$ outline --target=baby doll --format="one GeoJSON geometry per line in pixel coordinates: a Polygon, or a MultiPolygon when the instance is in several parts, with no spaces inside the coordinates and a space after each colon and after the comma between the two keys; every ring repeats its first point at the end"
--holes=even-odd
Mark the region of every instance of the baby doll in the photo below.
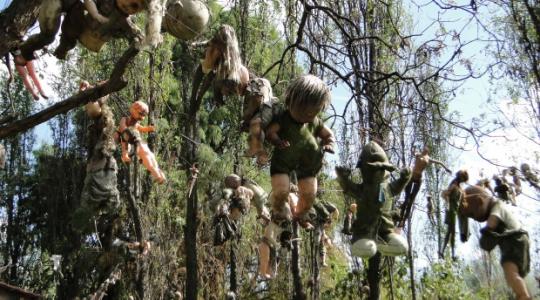
{"type": "Polygon", "coordinates": [[[442,194],[443,198],[447,200],[448,204],[448,208],[446,212],[445,222],[448,227],[442,249],[439,254],[441,258],[444,257],[445,249],[449,241],[451,244],[452,258],[455,259],[455,249],[456,217],[459,217],[460,227],[460,237],[463,242],[467,240],[469,233],[466,224],[466,220],[463,219],[461,215],[458,215],[458,209],[463,199],[463,191],[460,184],[467,182],[469,178],[467,170],[461,170],[456,173],[455,177],[451,182],[449,186],[442,194]]]}
{"type": "Polygon", "coordinates": [[[130,145],[135,145],[137,156],[142,160],[143,164],[156,180],[160,184],[164,183],[166,179],[164,174],[159,167],[156,159],[153,153],[142,139],[140,133],[147,133],[152,132],[156,129],[153,125],[147,126],[142,126],[139,122],[144,120],[145,117],[148,113],[148,108],[147,104],[141,101],[135,101],[130,108],[130,116],[121,119],[118,131],[120,137],[122,149],[122,161],[128,164],[131,160],[129,156],[129,149],[130,145]]]}
{"type": "MultiPolygon", "coordinates": [[[[21,54],[20,50],[16,49],[10,53],[13,57],[15,68],[19,74],[27,91],[30,92],[35,101],[39,100],[39,94],[45,99],[49,99],[44,92],[40,80],[35,71],[34,64],[32,60],[26,60],[21,54]],[[37,93],[29,80],[31,79],[37,89],[37,93]]],[[[6,63],[8,68],[9,76],[9,81],[11,81],[13,77],[9,57],[9,55],[6,55],[6,63]]]]}
{"type": "Polygon", "coordinates": [[[305,220],[306,214],[312,206],[317,192],[317,180],[316,176],[322,168],[323,152],[334,153],[334,134],[317,115],[331,102],[330,90],[321,79],[313,75],[303,75],[293,81],[288,88],[285,95],[285,110],[275,115],[267,130],[267,140],[275,146],[272,157],[270,171],[272,188],[275,199],[272,209],[277,210],[287,203],[290,183],[289,174],[294,170],[298,179],[299,199],[296,211],[293,213],[303,227],[309,229],[313,227],[305,220]]]}

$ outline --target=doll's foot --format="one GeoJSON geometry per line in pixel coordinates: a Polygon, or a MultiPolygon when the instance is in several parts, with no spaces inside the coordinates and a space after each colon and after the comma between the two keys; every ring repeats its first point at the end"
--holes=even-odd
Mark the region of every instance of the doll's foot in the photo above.
{"type": "Polygon", "coordinates": [[[40,98],[38,94],[34,92],[33,91],[32,96],[35,101],[39,101],[40,98]]]}
{"type": "Polygon", "coordinates": [[[50,98],[42,91],[38,92],[40,93],[41,97],[47,100],[50,98]]]}
{"type": "Polygon", "coordinates": [[[124,163],[130,163],[131,161],[131,160],[128,154],[126,153],[124,154],[122,154],[121,158],[124,163]]]}

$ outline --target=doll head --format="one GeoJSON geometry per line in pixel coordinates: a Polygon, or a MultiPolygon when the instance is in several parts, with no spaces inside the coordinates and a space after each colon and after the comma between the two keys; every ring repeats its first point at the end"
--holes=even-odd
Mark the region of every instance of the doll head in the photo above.
{"type": "Polygon", "coordinates": [[[242,65],[238,43],[234,28],[226,24],[221,26],[212,39],[209,44],[209,47],[214,47],[218,50],[216,55],[221,56],[216,60],[218,61],[217,72],[217,79],[227,79],[240,82],[240,69],[242,65]]]}
{"type": "Polygon", "coordinates": [[[88,81],[84,80],[82,82],[81,80],[79,87],[79,91],[84,91],[92,86],[90,84],[88,81]]]}
{"type": "Polygon", "coordinates": [[[145,118],[149,111],[148,105],[145,103],[141,101],[136,101],[131,105],[130,109],[130,113],[132,118],[138,121],[141,121],[145,118]]]}
{"type": "Polygon", "coordinates": [[[285,102],[286,106],[294,120],[300,123],[311,123],[319,113],[324,110],[331,100],[330,90],[322,80],[315,76],[307,74],[309,75],[303,75],[294,80],[289,86],[285,94],[285,102]]]}
{"type": "Polygon", "coordinates": [[[428,147],[424,147],[421,153],[422,157],[423,156],[429,155],[429,151],[428,147]]]}
{"type": "Polygon", "coordinates": [[[235,189],[239,187],[241,184],[241,177],[235,174],[231,174],[227,176],[226,175],[224,182],[226,187],[229,188],[235,189]]]}
{"type": "Polygon", "coordinates": [[[363,147],[360,156],[358,164],[362,174],[363,181],[367,183],[379,184],[386,180],[389,176],[389,172],[393,171],[397,168],[390,164],[387,156],[384,150],[381,146],[371,140],[370,142],[363,147]]]}
{"type": "Polygon", "coordinates": [[[468,181],[469,180],[469,176],[467,171],[465,170],[460,170],[456,172],[454,180],[457,184],[464,183],[468,181]]]}
{"type": "Polygon", "coordinates": [[[257,103],[261,104],[268,101],[273,98],[272,88],[270,82],[266,78],[256,77],[258,78],[251,79],[248,84],[246,91],[247,91],[246,96],[250,103],[257,103]]]}
{"type": "Polygon", "coordinates": [[[124,13],[127,15],[132,15],[137,13],[140,12],[145,9],[147,4],[145,0],[116,0],[117,7],[124,13]]]}
{"type": "Polygon", "coordinates": [[[352,203],[349,208],[349,211],[354,214],[356,214],[357,210],[357,205],[356,203],[352,203]]]}
{"type": "Polygon", "coordinates": [[[464,193],[464,197],[459,209],[460,214],[474,219],[477,221],[482,222],[486,221],[489,215],[490,208],[493,202],[493,198],[488,194],[484,188],[477,186],[470,186],[465,189],[464,193]]]}

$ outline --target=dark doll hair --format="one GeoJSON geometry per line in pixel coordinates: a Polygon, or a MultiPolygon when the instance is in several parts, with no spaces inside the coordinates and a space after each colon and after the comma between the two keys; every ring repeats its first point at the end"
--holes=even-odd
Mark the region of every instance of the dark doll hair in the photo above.
{"type": "Polygon", "coordinates": [[[289,86],[285,94],[285,101],[286,107],[290,110],[303,109],[307,107],[315,107],[322,106],[322,110],[330,103],[331,99],[330,90],[326,84],[319,78],[313,75],[307,74],[308,75],[303,75],[294,80],[289,86]]]}

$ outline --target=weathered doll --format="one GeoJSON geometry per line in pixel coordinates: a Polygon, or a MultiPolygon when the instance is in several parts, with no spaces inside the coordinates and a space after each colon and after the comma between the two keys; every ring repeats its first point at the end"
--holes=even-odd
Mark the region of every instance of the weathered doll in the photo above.
{"type": "Polygon", "coordinates": [[[265,205],[268,196],[266,192],[255,182],[251,180],[243,178],[235,174],[230,174],[225,179],[225,186],[226,188],[223,193],[225,199],[230,201],[229,210],[232,219],[236,221],[241,217],[239,216],[246,214],[249,210],[251,201],[255,205],[257,212],[257,216],[267,221],[269,220],[269,214],[265,205]]]}
{"type": "Polygon", "coordinates": [[[483,188],[476,186],[471,186],[465,189],[464,195],[465,195],[463,204],[460,208],[460,214],[473,219],[479,222],[487,222],[486,226],[481,229],[480,247],[486,251],[490,251],[498,245],[502,256],[500,261],[504,271],[506,281],[513,291],[518,300],[532,299],[527,289],[523,278],[527,275],[530,270],[529,239],[527,231],[524,230],[518,220],[512,215],[504,202],[494,198],[486,192],[483,188]]]}
{"type": "Polygon", "coordinates": [[[112,38],[125,37],[132,39],[141,32],[131,21],[129,16],[145,10],[149,13],[145,40],[147,44],[154,46],[158,44],[162,38],[160,33],[162,16],[160,0],[95,0],[84,0],[84,4],[78,0],[44,0],[41,5],[38,19],[40,27],[40,33],[31,36],[20,47],[22,55],[26,60],[34,59],[34,51],[41,49],[53,42],[60,27],[62,32],[59,45],[53,54],[58,58],[64,59],[68,51],[75,47],[78,39],[87,49],[98,52],[103,44],[112,38]],[[89,15],[84,15],[87,10],[89,15]]]}
{"type": "Polygon", "coordinates": [[[516,197],[522,193],[521,179],[518,173],[518,169],[515,167],[513,166],[508,169],[508,176],[509,174],[512,178],[512,181],[515,194],[516,197]]]}
{"type": "Polygon", "coordinates": [[[529,184],[535,188],[540,191],[540,180],[538,177],[537,172],[533,171],[529,164],[525,163],[522,163],[520,167],[522,173],[525,178],[529,183],[529,184]]]}
{"type": "MultiPolygon", "coordinates": [[[[114,152],[116,148],[114,140],[115,125],[113,115],[111,110],[105,102],[105,99],[100,99],[86,106],[86,110],[88,117],[93,121],[88,128],[88,159],[84,184],[81,196],[81,206],[76,212],[73,220],[75,227],[79,229],[83,234],[87,234],[93,231],[95,225],[93,220],[95,219],[97,223],[100,240],[103,246],[107,249],[111,247],[113,239],[115,224],[118,220],[119,194],[117,187],[117,164],[114,156],[114,152]]],[[[80,86],[80,92],[91,86],[85,81],[83,81],[80,86]]]]}
{"type": "Polygon", "coordinates": [[[455,245],[456,223],[456,217],[459,217],[460,233],[461,242],[467,241],[469,235],[468,228],[466,225],[466,220],[460,215],[458,215],[458,209],[462,202],[463,198],[463,189],[461,188],[461,184],[467,182],[469,178],[467,170],[461,170],[456,173],[455,177],[451,182],[446,190],[442,194],[443,198],[449,203],[446,212],[445,222],[448,226],[443,246],[439,254],[441,258],[443,258],[446,247],[450,241],[451,246],[452,258],[455,259],[455,245]]]}
{"type": "Polygon", "coordinates": [[[285,249],[290,248],[290,239],[292,236],[292,229],[291,225],[292,217],[292,212],[295,211],[299,200],[297,194],[298,190],[296,185],[291,184],[289,188],[290,190],[285,205],[277,206],[273,205],[273,203],[276,199],[273,191],[270,196],[270,201],[272,205],[271,213],[271,220],[266,226],[264,230],[264,234],[259,245],[259,275],[263,280],[271,279],[275,273],[275,263],[273,263],[277,254],[277,250],[282,248],[285,249]]]}
{"type": "Polygon", "coordinates": [[[334,134],[317,115],[331,102],[330,90],[322,80],[313,75],[303,75],[293,81],[289,86],[285,95],[285,110],[275,115],[267,130],[267,140],[275,146],[273,152],[270,171],[272,188],[275,199],[273,205],[274,211],[287,204],[290,184],[289,175],[294,170],[298,179],[299,199],[296,211],[294,213],[301,226],[308,229],[313,228],[306,219],[307,213],[312,206],[317,192],[317,180],[316,176],[322,168],[323,152],[334,153],[334,134]]]}
{"type": "Polygon", "coordinates": [[[201,43],[201,44],[206,45],[205,56],[195,73],[192,94],[191,98],[200,101],[212,83],[214,84],[214,99],[217,104],[223,104],[223,96],[237,95],[240,96],[244,95],[249,79],[249,71],[242,64],[237,38],[234,28],[229,25],[222,25],[218,30],[210,41],[201,43]],[[204,81],[202,82],[204,76],[204,81]]]}
{"type": "Polygon", "coordinates": [[[412,171],[412,175],[411,179],[405,188],[405,199],[403,205],[401,206],[400,221],[398,227],[403,228],[406,220],[410,217],[411,210],[422,183],[422,174],[423,172],[429,164],[437,164],[444,168],[447,172],[451,174],[451,171],[440,161],[430,158],[429,154],[429,150],[426,146],[422,152],[416,152],[414,165],[412,171]]]}
{"type": "Polygon", "coordinates": [[[268,126],[272,119],[273,113],[274,103],[277,102],[277,98],[273,97],[272,88],[270,82],[264,78],[254,78],[249,81],[244,98],[243,119],[243,127],[248,127],[249,135],[249,147],[245,154],[250,157],[256,156],[258,165],[265,165],[268,161],[268,154],[264,148],[263,144],[264,140],[264,131],[268,126]]]}
{"type": "Polygon", "coordinates": [[[199,0],[169,0],[167,3],[167,7],[163,22],[163,29],[170,34],[181,40],[188,40],[194,38],[200,34],[206,29],[210,14],[208,8],[204,2],[199,0]]]}
{"type": "Polygon", "coordinates": [[[130,108],[130,116],[121,119],[118,131],[122,148],[122,160],[125,164],[131,162],[129,155],[130,144],[136,147],[136,155],[142,160],[143,164],[152,175],[157,182],[161,184],[166,181],[165,175],[159,167],[157,161],[153,152],[149,149],[147,144],[143,141],[140,133],[146,133],[153,132],[156,128],[152,125],[146,126],[142,126],[139,122],[143,121],[149,110],[147,104],[141,101],[135,101],[130,108]]]}
{"type": "Polygon", "coordinates": [[[352,227],[353,236],[351,242],[351,255],[368,258],[379,252],[384,255],[393,256],[403,255],[409,250],[405,238],[395,232],[395,228],[392,218],[392,212],[394,199],[405,187],[411,176],[411,168],[402,168],[399,178],[389,181],[390,172],[397,169],[389,163],[386,153],[377,143],[371,141],[363,147],[358,164],[362,177],[362,183],[355,183],[350,179],[351,170],[344,167],[336,167],[337,179],[345,193],[356,199],[357,209],[357,215],[352,227]]]}
{"type": "Polygon", "coordinates": [[[493,178],[495,182],[495,186],[494,190],[498,198],[508,203],[510,203],[515,206],[516,206],[515,200],[512,189],[508,183],[504,178],[505,177],[500,177],[495,175],[493,178]]]}
{"type": "Polygon", "coordinates": [[[352,225],[354,222],[356,217],[357,209],[357,205],[356,203],[352,203],[349,207],[344,219],[344,223],[343,228],[341,232],[344,234],[348,235],[352,235],[352,225]]]}
{"type": "Polygon", "coordinates": [[[332,241],[326,232],[331,226],[334,221],[339,218],[339,211],[335,205],[327,201],[317,201],[314,205],[311,211],[314,215],[311,218],[312,222],[316,223],[317,225],[321,227],[320,234],[318,235],[319,249],[319,255],[321,266],[325,267],[329,265],[327,265],[327,247],[333,247],[332,241]]]}

